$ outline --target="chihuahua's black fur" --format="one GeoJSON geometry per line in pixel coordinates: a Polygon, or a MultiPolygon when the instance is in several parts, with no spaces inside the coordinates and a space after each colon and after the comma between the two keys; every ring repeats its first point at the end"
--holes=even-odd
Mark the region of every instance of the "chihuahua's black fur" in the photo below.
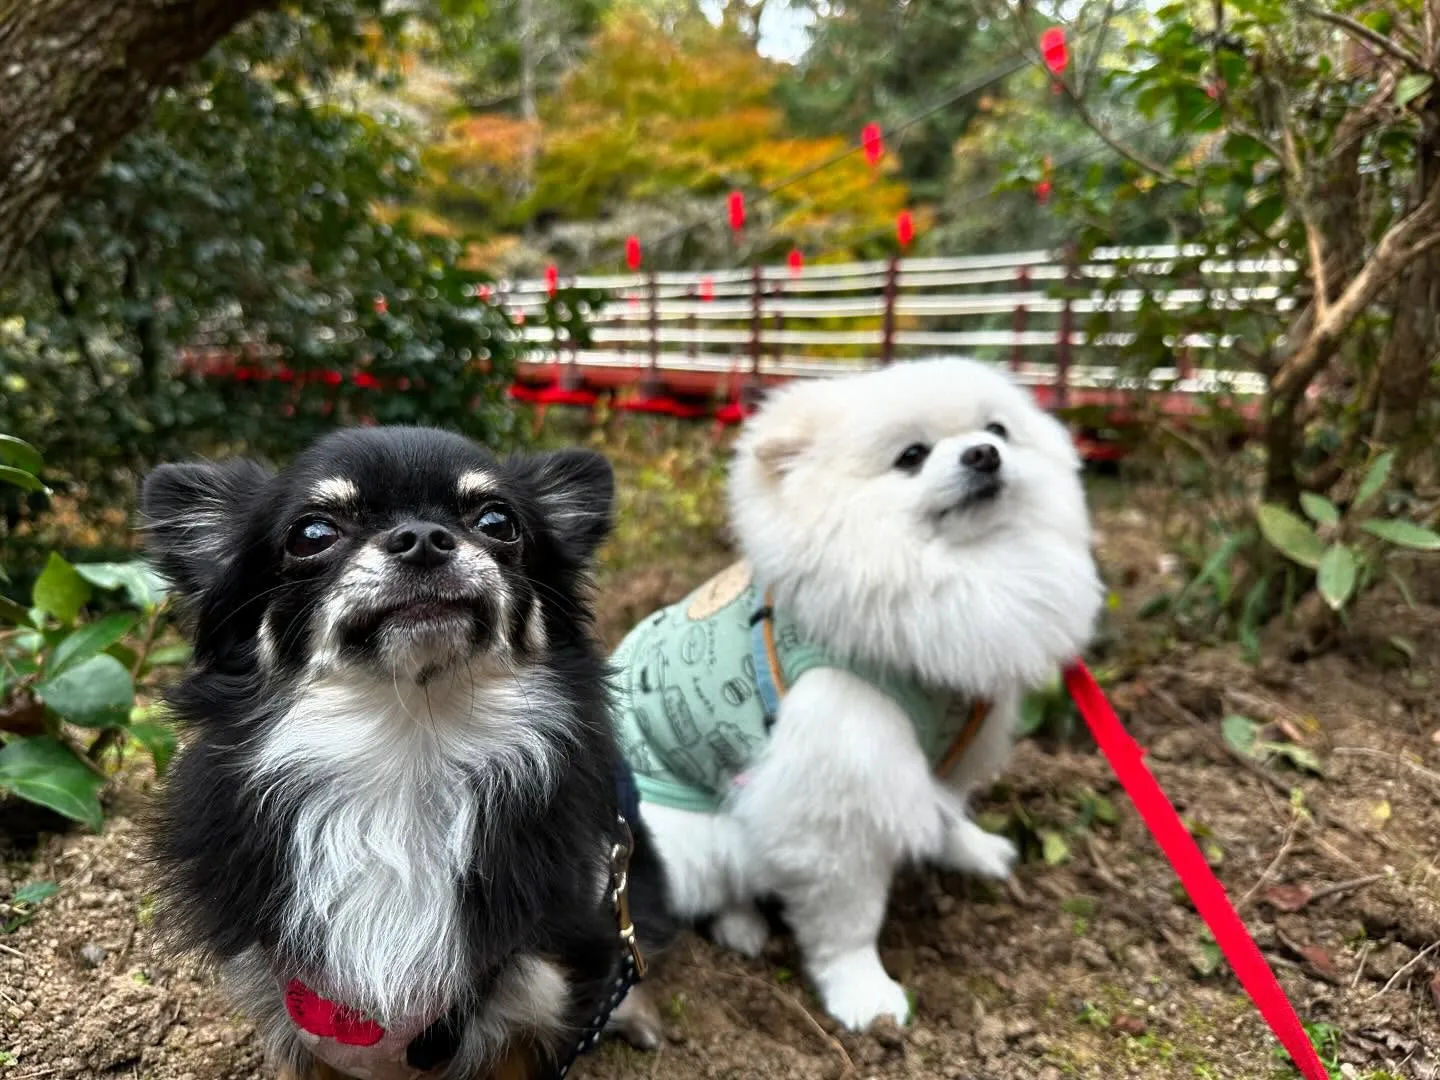
{"type": "MultiPolygon", "coordinates": [[[[532,1076],[545,1076],[566,1055],[613,986],[623,953],[606,879],[617,823],[617,754],[610,723],[606,665],[593,636],[587,569],[611,527],[614,477],[603,457],[569,450],[499,461],[463,437],[422,428],[368,428],[326,436],[278,475],[250,461],[161,466],[145,479],[142,498],[149,554],[178,596],[194,646],[193,661],[169,699],[187,735],[162,791],[155,840],[167,920],[182,944],[215,959],[278,1068],[305,1077],[316,1064],[284,1003],[285,986],[293,978],[392,1031],[423,1025],[404,1050],[405,1063],[443,1077],[478,1079],[525,1046],[532,1076]]],[[[661,872],[642,822],[630,821],[635,843],[629,874],[631,906],[643,947],[654,952],[670,939],[661,872]]]]}

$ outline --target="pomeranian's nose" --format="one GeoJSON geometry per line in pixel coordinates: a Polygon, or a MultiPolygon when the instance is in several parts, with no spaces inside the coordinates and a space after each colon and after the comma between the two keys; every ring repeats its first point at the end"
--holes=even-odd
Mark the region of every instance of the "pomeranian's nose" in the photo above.
{"type": "Polygon", "coordinates": [[[993,473],[999,469],[1001,462],[1000,454],[994,444],[984,443],[969,447],[963,451],[960,460],[962,466],[981,473],[993,473]]]}
{"type": "Polygon", "coordinates": [[[397,556],[400,562],[406,565],[424,569],[433,568],[448,562],[457,546],[456,536],[442,526],[427,522],[409,522],[396,527],[387,535],[384,545],[386,552],[397,556]]]}

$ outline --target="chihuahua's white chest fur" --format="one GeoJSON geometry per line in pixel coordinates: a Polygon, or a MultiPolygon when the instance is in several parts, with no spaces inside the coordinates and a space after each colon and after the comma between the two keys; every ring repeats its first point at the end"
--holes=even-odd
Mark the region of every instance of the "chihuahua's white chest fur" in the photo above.
{"type": "Polygon", "coordinates": [[[467,677],[446,678],[423,687],[345,675],[313,680],[259,743],[252,782],[261,797],[283,797],[296,807],[288,847],[297,889],[283,920],[292,947],[318,942],[317,964],[327,992],[393,1026],[452,999],[465,978],[465,955],[459,918],[461,884],[474,865],[481,808],[510,784],[550,772],[551,743],[538,736],[532,709],[545,688],[502,683],[479,688],[467,677]]]}

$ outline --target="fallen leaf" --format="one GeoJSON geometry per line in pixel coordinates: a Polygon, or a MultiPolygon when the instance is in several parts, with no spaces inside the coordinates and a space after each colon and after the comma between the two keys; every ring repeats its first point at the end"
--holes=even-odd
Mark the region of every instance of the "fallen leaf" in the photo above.
{"type": "Polygon", "coordinates": [[[1044,831],[1041,835],[1043,859],[1047,864],[1053,866],[1058,865],[1068,860],[1070,856],[1069,846],[1063,837],[1059,833],[1052,831],[1044,831]]]}
{"type": "Polygon", "coordinates": [[[1432,1000],[1438,1010],[1440,1010],[1440,973],[1437,973],[1432,979],[1429,985],[1432,1000]]]}
{"type": "Polygon", "coordinates": [[[1137,1036],[1145,1034],[1148,1029],[1148,1025],[1144,1019],[1128,1014],[1119,1014],[1113,1018],[1110,1024],[1110,1030],[1118,1034],[1137,1036]]]}
{"type": "Polygon", "coordinates": [[[1440,745],[1440,729],[1437,729],[1432,733],[1431,740],[1433,744],[1440,745]]]}
{"type": "Polygon", "coordinates": [[[1334,962],[1325,950],[1318,946],[1309,945],[1301,947],[1297,950],[1299,954],[1314,971],[1324,979],[1339,981],[1339,972],[1334,962]]]}
{"type": "Polygon", "coordinates": [[[1383,800],[1372,809],[1372,815],[1380,825],[1386,824],[1390,818],[1392,813],[1392,809],[1388,800],[1383,800]]]}
{"type": "Polygon", "coordinates": [[[1267,888],[1264,894],[1265,900],[1278,911],[1289,913],[1301,911],[1309,902],[1313,894],[1305,885],[1283,884],[1267,888]]]}

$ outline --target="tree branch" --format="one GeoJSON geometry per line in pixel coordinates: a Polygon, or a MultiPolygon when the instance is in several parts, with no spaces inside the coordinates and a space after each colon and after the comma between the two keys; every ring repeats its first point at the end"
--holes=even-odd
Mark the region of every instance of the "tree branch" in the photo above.
{"type": "Polygon", "coordinates": [[[1296,188],[1295,201],[1304,228],[1315,284],[1315,299],[1318,321],[1323,321],[1330,303],[1330,295],[1322,234],[1309,206],[1308,193],[1304,191],[1305,175],[1291,127],[1282,121],[1283,160],[1296,188]]]}
{"type": "Polygon", "coordinates": [[[1069,80],[1056,79],[1073,105],[1079,118],[1113,151],[1133,164],[1164,182],[1192,188],[1196,186],[1195,181],[1179,176],[1161,164],[1150,160],[1139,152],[1123,144],[1106,130],[1091,112],[1069,80]]]}
{"type": "Polygon", "coordinates": [[[1419,56],[1411,52],[1395,41],[1348,16],[1306,4],[1301,4],[1301,10],[1313,17],[1343,29],[1353,36],[1403,62],[1419,73],[1429,73],[1429,69],[1419,56]]]}
{"type": "Polygon", "coordinates": [[[1272,397],[1284,401],[1296,401],[1332,353],[1339,338],[1370,304],[1384,287],[1399,274],[1416,254],[1440,243],[1440,230],[1431,231],[1440,219],[1440,179],[1436,179],[1414,210],[1388,228],[1369,257],[1337,299],[1327,307],[1317,309],[1311,331],[1304,342],[1281,365],[1272,381],[1272,397]],[[1412,238],[1423,233],[1418,241],[1412,238]]]}

